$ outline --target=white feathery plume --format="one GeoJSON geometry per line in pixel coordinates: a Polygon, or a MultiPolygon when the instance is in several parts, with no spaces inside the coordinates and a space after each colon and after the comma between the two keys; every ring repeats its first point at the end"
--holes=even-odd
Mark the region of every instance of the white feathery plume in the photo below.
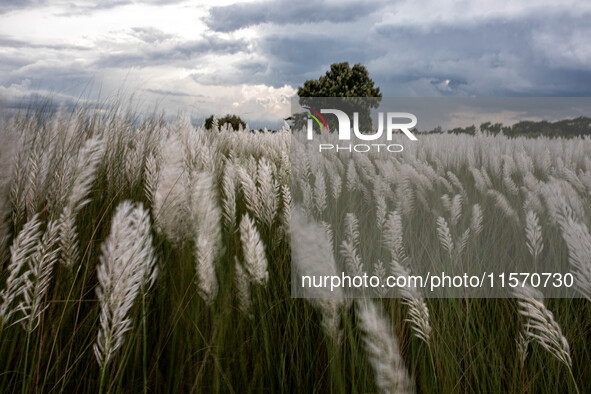
{"type": "Polygon", "coordinates": [[[488,187],[486,182],[480,171],[476,168],[471,168],[470,170],[472,173],[475,183],[476,188],[479,192],[483,194],[487,191],[488,187]]]}
{"type": "Polygon", "coordinates": [[[518,356],[521,368],[523,369],[528,353],[529,342],[530,343],[531,342],[531,338],[527,336],[524,332],[524,330],[520,330],[519,335],[518,333],[518,337],[517,341],[516,339],[518,356]]]}
{"type": "Polygon", "coordinates": [[[360,188],[362,195],[362,203],[364,206],[368,206],[372,204],[373,201],[372,194],[369,188],[364,185],[365,184],[360,184],[360,188]]]}
{"type": "Polygon", "coordinates": [[[493,188],[492,187],[492,182],[490,178],[486,169],[487,168],[482,167],[480,171],[481,174],[485,183],[486,183],[487,189],[493,188]]]}
{"type": "Polygon", "coordinates": [[[568,342],[562,333],[561,328],[555,320],[552,312],[544,305],[540,292],[524,284],[520,284],[514,289],[514,293],[518,300],[519,313],[523,319],[523,335],[529,340],[537,342],[557,359],[570,368],[572,364],[568,342]]]}
{"type": "Polygon", "coordinates": [[[543,190],[551,217],[560,227],[562,231],[562,236],[568,246],[569,262],[574,269],[575,277],[575,284],[578,290],[589,300],[591,300],[591,235],[587,226],[583,223],[577,220],[574,213],[568,205],[557,184],[554,183],[544,186],[543,190]]]}
{"type": "Polygon", "coordinates": [[[412,186],[412,182],[406,177],[402,182],[397,185],[395,193],[396,195],[396,200],[399,205],[398,209],[403,215],[408,217],[413,213],[415,209],[415,205],[416,197],[415,192],[412,186]]]}
{"type": "Polygon", "coordinates": [[[508,175],[507,175],[503,177],[503,184],[505,188],[511,195],[516,196],[518,195],[519,191],[519,190],[512,178],[508,175]]]}
{"type": "Polygon", "coordinates": [[[103,156],[105,149],[103,140],[96,137],[86,141],[79,153],[76,165],[76,170],[72,187],[68,201],[68,205],[75,214],[90,201],[84,197],[86,197],[94,180],[97,168],[103,156]]]}
{"type": "Polygon", "coordinates": [[[437,229],[439,240],[441,245],[448,253],[450,257],[453,257],[454,245],[450,231],[449,227],[445,218],[439,216],[437,220],[437,229]]]}
{"type": "Polygon", "coordinates": [[[455,246],[456,252],[457,257],[460,258],[467,245],[469,239],[470,233],[470,228],[467,228],[464,232],[460,237],[460,238],[456,240],[455,246]]]}
{"type": "MultiPolygon", "coordinates": [[[[385,283],[386,277],[386,269],[382,261],[378,259],[377,263],[374,266],[374,270],[373,275],[379,278],[379,283],[385,283]]],[[[377,297],[382,298],[386,296],[388,292],[388,288],[386,287],[377,287],[373,290],[375,290],[377,297]]]]}
{"type": "Polygon", "coordinates": [[[331,192],[332,196],[335,201],[340,197],[342,189],[342,180],[340,175],[335,171],[331,176],[331,192]]]}
{"type": "Polygon", "coordinates": [[[26,210],[29,216],[36,212],[37,202],[38,204],[36,191],[39,189],[39,184],[41,176],[40,172],[41,160],[41,155],[38,146],[33,146],[29,155],[28,164],[28,171],[25,202],[26,210]]]}
{"type": "MultiPolygon", "coordinates": [[[[416,287],[413,287],[409,285],[405,287],[397,287],[404,304],[408,306],[409,317],[406,321],[410,322],[416,337],[427,343],[430,343],[431,334],[432,330],[430,324],[430,316],[428,308],[420,292],[416,287]]],[[[393,275],[397,277],[409,277],[411,272],[395,260],[392,260],[390,267],[393,275]]]]}
{"type": "Polygon", "coordinates": [[[28,261],[28,270],[24,278],[23,295],[23,299],[19,304],[18,308],[23,315],[19,320],[27,332],[31,332],[39,325],[42,314],[48,306],[43,304],[45,296],[48,290],[54,266],[57,260],[59,249],[55,247],[59,240],[59,227],[57,222],[50,221],[44,234],[41,238],[34,253],[28,261]]]}
{"type": "Polygon", "coordinates": [[[382,229],[387,217],[387,204],[384,196],[380,194],[376,194],[375,198],[376,210],[376,226],[378,230],[382,230],[382,229]]]}
{"type": "Polygon", "coordinates": [[[432,330],[430,324],[430,317],[428,308],[425,301],[422,297],[416,296],[411,298],[407,297],[403,298],[403,304],[407,305],[409,317],[404,320],[410,323],[416,337],[428,344],[430,343],[432,330]]]}
{"type": "Polygon", "coordinates": [[[392,333],[392,329],[390,323],[384,315],[373,302],[369,301],[365,302],[359,300],[356,304],[357,312],[364,347],[373,370],[376,385],[379,393],[407,393],[414,392],[414,388],[411,382],[398,346],[398,340],[392,333]]]}
{"type": "Polygon", "coordinates": [[[322,171],[317,171],[315,175],[313,194],[314,194],[314,203],[316,210],[317,214],[322,214],[326,208],[327,204],[326,186],[324,176],[322,171]]]}
{"type": "Polygon", "coordinates": [[[241,312],[250,316],[250,312],[252,305],[249,278],[247,274],[236,256],[234,256],[235,264],[235,282],[236,284],[239,307],[241,312]]]}
{"type": "Polygon", "coordinates": [[[526,238],[527,239],[526,244],[529,251],[536,261],[543,250],[542,229],[538,221],[538,217],[535,212],[530,210],[526,215],[526,224],[525,228],[526,238]]]}
{"type": "Polygon", "coordinates": [[[61,262],[68,267],[72,267],[78,258],[78,250],[77,231],[75,223],[76,214],[90,201],[86,197],[94,180],[97,168],[103,156],[105,148],[103,140],[98,138],[93,138],[86,141],[85,145],[79,152],[74,174],[73,183],[68,199],[67,203],[59,218],[60,236],[60,249],[62,254],[61,262]]]}
{"type": "Polygon", "coordinates": [[[349,160],[347,169],[346,174],[346,185],[347,191],[352,191],[361,189],[360,188],[361,182],[353,160],[349,160]]]}
{"type": "Polygon", "coordinates": [[[134,136],[130,138],[133,142],[133,146],[128,148],[125,153],[125,174],[127,182],[131,185],[133,185],[139,177],[141,173],[143,165],[144,148],[143,143],[140,136],[134,136]]]}
{"type": "Polygon", "coordinates": [[[531,191],[523,186],[521,189],[525,195],[525,198],[523,202],[522,207],[523,211],[533,210],[535,212],[540,213],[544,212],[543,205],[542,207],[542,202],[537,192],[531,191]]]}
{"type": "Polygon", "coordinates": [[[467,195],[463,186],[463,185],[456,175],[452,172],[451,171],[447,171],[447,176],[451,182],[460,192],[464,200],[467,199],[467,195]]]}
{"type": "Polygon", "coordinates": [[[568,215],[561,220],[560,224],[562,231],[562,236],[566,243],[568,248],[569,263],[574,268],[575,278],[575,282],[578,289],[588,300],[591,300],[591,235],[587,227],[584,223],[576,221],[572,215],[568,215]]]}
{"type": "Polygon", "coordinates": [[[444,209],[449,212],[451,211],[451,201],[448,194],[445,194],[440,197],[440,198],[444,209]]]}
{"type": "Polygon", "coordinates": [[[117,208],[112,221],[110,234],[101,246],[100,262],[97,268],[98,283],[96,291],[100,306],[100,323],[96,342],[93,347],[95,357],[102,368],[110,362],[118,349],[122,346],[126,332],[131,329],[131,319],[129,313],[134,304],[135,300],[140,293],[145,294],[155,281],[157,273],[156,261],[153,251],[149,215],[140,203],[136,207],[129,201],[124,201],[117,208]]]}
{"type": "Polygon", "coordinates": [[[254,223],[248,214],[244,214],[240,223],[240,237],[246,268],[253,282],[260,284],[267,284],[269,277],[267,269],[268,264],[266,258],[264,245],[256,228],[254,223]]]}
{"type": "Polygon", "coordinates": [[[232,163],[228,161],[225,166],[222,181],[223,203],[223,214],[225,223],[230,229],[234,228],[236,221],[236,196],[235,171],[232,163]]]}
{"type": "Polygon", "coordinates": [[[502,173],[502,180],[504,188],[512,195],[517,197],[519,190],[512,178],[512,174],[514,173],[515,169],[515,164],[511,156],[505,156],[503,168],[502,173]]]}
{"type": "Polygon", "coordinates": [[[350,275],[363,276],[363,269],[361,261],[358,255],[354,244],[349,240],[343,240],[341,244],[340,253],[344,258],[347,271],[350,275]]]}
{"type": "Polygon", "coordinates": [[[479,204],[474,204],[472,208],[472,215],[471,226],[470,226],[472,233],[474,236],[478,236],[481,232],[483,228],[483,215],[482,210],[479,204]]]}
{"type": "Polygon", "coordinates": [[[39,240],[41,236],[40,222],[37,214],[27,221],[14,240],[10,250],[11,257],[8,269],[8,275],[5,287],[0,293],[1,304],[0,305],[0,326],[6,324],[11,316],[17,311],[12,305],[21,292],[28,273],[22,271],[27,267],[27,263],[37,249],[39,240]]]}
{"type": "Polygon", "coordinates": [[[79,254],[78,247],[77,230],[75,222],[75,214],[69,205],[64,208],[59,218],[60,238],[60,249],[61,261],[65,266],[70,267],[78,260],[79,254]]]}
{"type": "Polygon", "coordinates": [[[305,211],[311,214],[313,212],[314,206],[313,191],[309,183],[302,179],[300,179],[300,186],[302,193],[302,199],[303,207],[307,210],[305,211]]]}
{"type": "Polygon", "coordinates": [[[461,215],[462,207],[463,200],[462,195],[458,194],[459,195],[455,195],[452,201],[450,212],[450,218],[451,224],[452,226],[456,226],[458,222],[461,215]]]}
{"type": "Polygon", "coordinates": [[[291,227],[291,195],[290,186],[285,184],[281,186],[282,208],[282,212],[281,217],[282,225],[287,235],[291,227]]]}
{"type": "Polygon", "coordinates": [[[262,212],[263,203],[259,201],[259,195],[257,191],[256,183],[255,178],[250,175],[248,170],[241,165],[236,165],[236,171],[241,183],[241,187],[246,205],[249,210],[258,218],[263,218],[263,210],[262,212]]]}
{"type": "Polygon", "coordinates": [[[144,176],[144,189],[146,197],[151,206],[155,203],[154,198],[156,191],[158,176],[158,168],[157,161],[153,153],[150,153],[147,157],[145,161],[144,176]]]}
{"type": "Polygon", "coordinates": [[[185,162],[185,156],[184,149],[180,140],[176,134],[173,134],[163,142],[160,166],[155,182],[156,187],[153,198],[152,213],[156,230],[168,238],[171,242],[179,243],[185,240],[189,226],[186,220],[188,215],[187,208],[186,186],[185,182],[187,177],[185,162]]]}
{"type": "Polygon", "coordinates": [[[401,217],[397,211],[392,211],[388,216],[383,227],[383,241],[384,245],[390,252],[393,259],[404,265],[406,258],[403,245],[403,230],[401,217]]]}
{"type": "Polygon", "coordinates": [[[357,217],[354,213],[349,212],[345,214],[344,223],[344,239],[348,241],[355,247],[359,247],[360,241],[359,225],[357,217]]]}
{"type": "Polygon", "coordinates": [[[331,250],[334,250],[334,233],[332,229],[332,227],[329,223],[322,221],[320,223],[324,230],[328,239],[329,245],[331,250]]]}
{"type": "Polygon", "coordinates": [[[215,263],[222,245],[221,220],[222,213],[219,207],[214,177],[209,173],[204,172],[193,175],[193,192],[192,196],[193,212],[193,224],[195,233],[196,263],[197,279],[201,297],[209,304],[211,303],[217,294],[218,286],[215,270],[215,263]]]}
{"type": "Polygon", "coordinates": [[[516,222],[520,222],[517,214],[510,204],[506,197],[501,193],[495,190],[491,189],[492,190],[488,190],[487,194],[494,198],[496,203],[497,207],[499,207],[506,217],[516,222]]]}
{"type": "MultiPolygon", "coordinates": [[[[316,277],[321,276],[337,276],[337,270],[333,251],[330,240],[325,229],[318,223],[306,216],[300,207],[294,209],[292,219],[294,223],[292,237],[292,261],[298,278],[304,276],[316,277]]],[[[303,287],[296,286],[297,291],[302,291],[299,295],[307,299],[322,314],[322,326],[326,334],[336,342],[340,342],[342,333],[340,326],[341,312],[344,306],[344,293],[342,287],[336,287],[333,291],[328,287],[303,287]]]]}
{"type": "Polygon", "coordinates": [[[279,184],[273,176],[273,166],[263,157],[258,164],[257,176],[258,184],[257,192],[259,196],[259,203],[262,204],[262,216],[257,218],[262,222],[270,226],[273,224],[279,207],[278,199],[279,195],[279,184]]]}
{"type": "Polygon", "coordinates": [[[11,186],[10,187],[10,195],[9,199],[14,207],[13,212],[13,223],[20,223],[24,217],[26,209],[26,205],[24,193],[23,179],[26,179],[26,169],[24,148],[21,147],[17,152],[15,156],[14,163],[11,186]]]}

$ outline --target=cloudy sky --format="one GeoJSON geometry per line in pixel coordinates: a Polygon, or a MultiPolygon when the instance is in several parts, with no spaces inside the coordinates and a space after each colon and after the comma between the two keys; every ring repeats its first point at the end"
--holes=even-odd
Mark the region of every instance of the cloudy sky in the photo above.
{"type": "Polygon", "coordinates": [[[331,63],[345,61],[365,64],[385,97],[492,96],[591,96],[591,2],[566,0],[528,1],[503,0],[463,1],[436,0],[364,1],[332,0],[319,2],[291,0],[220,1],[214,2],[171,0],[134,1],[130,0],[0,0],[0,106],[11,107],[38,95],[50,95],[56,101],[102,100],[134,94],[134,102],[143,108],[158,107],[170,114],[185,113],[197,118],[211,114],[235,113],[255,124],[273,123],[290,114],[289,99],[304,81],[325,74],[331,63]]]}

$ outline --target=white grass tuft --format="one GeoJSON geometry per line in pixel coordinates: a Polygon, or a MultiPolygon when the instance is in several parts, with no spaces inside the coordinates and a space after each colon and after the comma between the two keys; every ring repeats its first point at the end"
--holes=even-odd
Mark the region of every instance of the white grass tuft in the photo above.
{"type": "Polygon", "coordinates": [[[525,227],[526,239],[527,239],[526,244],[528,249],[534,260],[537,260],[543,250],[542,228],[539,224],[538,218],[535,212],[530,210],[526,215],[526,223],[525,227]]]}
{"type": "MultiPolygon", "coordinates": [[[[293,251],[292,262],[296,273],[295,277],[337,275],[337,269],[332,248],[332,244],[325,228],[320,224],[307,217],[299,207],[294,209],[292,219],[294,226],[292,237],[293,251]]],[[[322,326],[326,334],[336,342],[340,342],[342,333],[340,326],[341,312],[344,306],[344,297],[343,288],[337,287],[333,291],[326,287],[298,287],[303,293],[298,295],[306,298],[322,315],[322,326]]]]}
{"type": "Polygon", "coordinates": [[[379,393],[407,393],[414,392],[414,388],[411,382],[399,349],[397,338],[393,335],[390,323],[374,303],[370,301],[365,302],[360,300],[356,304],[356,308],[364,347],[373,370],[376,385],[379,393]]]}
{"type": "Polygon", "coordinates": [[[17,310],[13,305],[15,301],[22,291],[29,274],[27,264],[38,248],[38,243],[42,233],[40,228],[41,224],[37,213],[26,223],[15,239],[10,249],[11,257],[8,269],[8,275],[4,289],[0,293],[1,304],[0,305],[0,326],[5,325],[17,310]]]}
{"type": "Polygon", "coordinates": [[[453,257],[454,248],[454,244],[452,238],[449,227],[445,218],[439,216],[437,219],[437,229],[439,240],[441,245],[448,253],[450,257],[453,257]]]}
{"type": "Polygon", "coordinates": [[[218,203],[217,186],[212,175],[206,172],[192,175],[194,184],[192,197],[193,213],[193,223],[195,235],[196,261],[196,266],[198,285],[201,297],[209,304],[211,303],[217,294],[218,286],[215,269],[215,263],[220,251],[222,245],[221,222],[222,213],[218,203]]]}
{"type": "Polygon", "coordinates": [[[129,201],[124,201],[118,206],[112,221],[110,234],[101,246],[100,264],[97,268],[98,285],[96,291],[100,306],[99,329],[96,342],[93,347],[95,356],[101,368],[107,365],[124,342],[125,333],[132,328],[130,312],[139,293],[145,294],[155,281],[157,273],[156,262],[152,246],[152,237],[150,231],[150,222],[148,213],[140,203],[136,207],[129,201]]]}
{"type": "Polygon", "coordinates": [[[523,328],[522,332],[527,340],[537,342],[545,349],[557,359],[570,368],[572,367],[569,345],[551,311],[543,303],[541,294],[536,290],[526,285],[521,284],[514,289],[514,294],[518,299],[519,313],[523,319],[523,328]]]}
{"type": "Polygon", "coordinates": [[[253,282],[260,284],[266,284],[269,278],[267,268],[268,263],[266,258],[264,245],[254,223],[248,214],[244,214],[240,223],[240,237],[246,268],[253,282]]]}
{"type": "Polygon", "coordinates": [[[23,290],[23,299],[19,304],[18,308],[23,315],[19,320],[26,331],[31,332],[39,325],[42,314],[48,306],[43,303],[50,284],[54,267],[57,260],[59,250],[56,246],[59,240],[59,227],[56,222],[49,222],[45,232],[39,241],[35,252],[28,261],[28,270],[25,276],[23,290]]]}

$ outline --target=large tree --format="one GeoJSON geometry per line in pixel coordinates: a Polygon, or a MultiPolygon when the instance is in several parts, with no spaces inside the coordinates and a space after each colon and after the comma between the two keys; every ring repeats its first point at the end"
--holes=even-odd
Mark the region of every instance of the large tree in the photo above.
{"type": "MultiPolygon", "coordinates": [[[[360,64],[356,64],[351,68],[348,62],[331,64],[329,71],[318,79],[306,81],[303,86],[298,87],[299,104],[303,106],[313,105],[318,107],[319,98],[326,97],[345,97],[350,99],[341,102],[340,109],[351,115],[354,111],[359,113],[359,130],[367,131],[371,130],[370,108],[378,108],[382,95],[379,89],[370,77],[367,68],[360,64]]],[[[296,128],[303,127],[303,118],[295,116],[294,119],[296,128]]],[[[330,129],[335,129],[336,120],[329,116],[327,120],[330,129]]]]}

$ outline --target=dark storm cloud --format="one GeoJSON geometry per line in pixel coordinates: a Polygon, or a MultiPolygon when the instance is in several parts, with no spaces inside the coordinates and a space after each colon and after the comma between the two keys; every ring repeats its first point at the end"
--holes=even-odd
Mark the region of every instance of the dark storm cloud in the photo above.
{"type": "Polygon", "coordinates": [[[261,83],[279,87],[287,83],[295,87],[300,86],[308,79],[316,79],[327,71],[331,63],[347,61],[351,64],[361,63],[367,66],[371,76],[385,96],[591,96],[591,45],[572,43],[573,35],[587,30],[589,16],[583,13],[577,16],[563,13],[549,15],[530,15],[513,18],[483,20],[479,23],[434,24],[415,27],[390,25],[368,21],[365,27],[361,26],[366,34],[359,34],[360,24],[346,32],[323,29],[321,33],[301,33],[314,30],[309,28],[291,29],[289,34],[278,28],[267,31],[253,44],[255,53],[265,59],[265,67],[252,72],[248,63],[238,63],[227,73],[221,72],[214,75],[196,74],[192,77],[201,83],[218,84],[261,83]]]}
{"type": "Polygon", "coordinates": [[[151,46],[131,52],[119,53],[107,55],[99,59],[94,65],[100,68],[114,68],[143,67],[161,65],[165,64],[172,65],[189,60],[198,55],[202,55],[214,53],[232,54],[246,50],[247,44],[244,40],[229,40],[223,39],[213,36],[209,36],[197,41],[184,42],[160,48],[153,49],[151,46]]]}
{"type": "Polygon", "coordinates": [[[211,8],[206,23],[212,30],[222,32],[230,32],[238,29],[265,23],[284,24],[302,24],[307,23],[330,22],[340,23],[356,21],[376,11],[383,6],[384,2],[373,1],[350,3],[330,3],[324,2],[282,0],[278,1],[260,1],[252,3],[238,4],[211,8]]]}
{"type": "Polygon", "coordinates": [[[239,61],[228,72],[211,74],[196,73],[192,75],[193,79],[199,83],[211,85],[255,84],[264,84],[279,88],[286,84],[294,86],[302,85],[306,79],[317,78],[325,73],[332,63],[336,62],[347,61],[352,65],[356,63],[364,64],[372,59],[372,52],[376,51],[372,44],[354,37],[344,40],[338,37],[333,37],[323,34],[297,34],[293,35],[271,35],[263,37],[255,43],[252,52],[265,60],[253,61],[239,61]]]}
{"type": "MultiPolygon", "coordinates": [[[[373,60],[374,74],[386,86],[383,92],[392,95],[409,83],[421,80],[428,81],[441,95],[459,95],[502,96],[567,95],[578,96],[591,94],[591,65],[560,55],[568,44],[570,32],[585,28],[589,15],[574,17],[565,15],[555,15],[551,17],[529,17],[512,20],[492,20],[475,25],[463,26],[439,26],[433,29],[411,29],[394,25],[375,28],[381,42],[390,43],[387,52],[373,60]],[[551,48],[541,46],[537,39],[541,33],[550,34],[558,44],[551,48]]],[[[589,48],[580,48],[582,54],[588,53],[589,48]]],[[[429,92],[426,84],[424,92],[429,92]]]]}

